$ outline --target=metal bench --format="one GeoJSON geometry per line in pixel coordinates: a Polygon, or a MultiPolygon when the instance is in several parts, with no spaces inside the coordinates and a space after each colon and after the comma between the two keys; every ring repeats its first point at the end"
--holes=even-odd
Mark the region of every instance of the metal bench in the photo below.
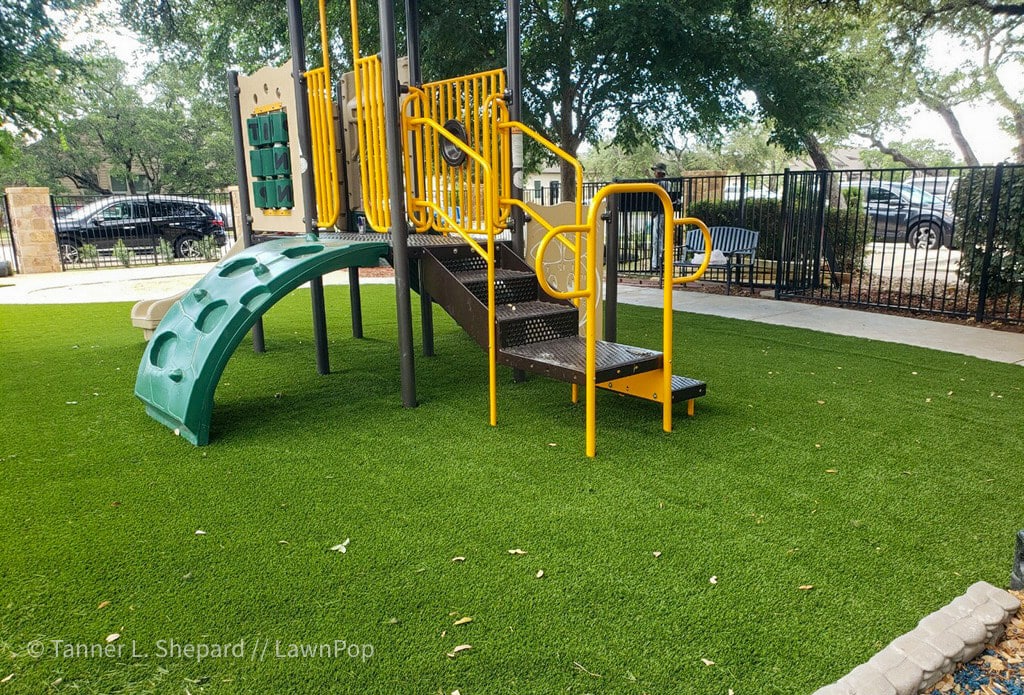
{"type": "MultiPolygon", "coordinates": [[[[716,226],[709,228],[713,252],[720,251],[725,255],[725,263],[712,263],[708,269],[724,268],[726,273],[727,294],[731,293],[731,286],[734,268],[737,284],[741,281],[742,270],[747,269],[752,290],[759,232],[739,227],[716,226]]],[[[698,267],[701,263],[700,257],[694,263],[694,256],[705,253],[704,240],[700,230],[695,229],[687,232],[684,246],[680,250],[680,259],[675,264],[675,268],[688,269],[698,267]]]]}

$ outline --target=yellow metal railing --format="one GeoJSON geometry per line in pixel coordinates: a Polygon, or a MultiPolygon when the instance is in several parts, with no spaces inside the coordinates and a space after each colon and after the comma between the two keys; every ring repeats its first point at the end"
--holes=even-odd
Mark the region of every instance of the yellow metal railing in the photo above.
{"type": "Polygon", "coordinates": [[[326,0],[319,0],[319,12],[323,66],[306,72],[311,138],[312,157],[318,228],[329,228],[335,224],[340,214],[341,204],[336,136],[330,66],[330,61],[326,9],[326,0]]]}
{"type": "MultiPolygon", "coordinates": [[[[423,199],[422,205],[427,211],[441,220],[446,229],[460,235],[474,251],[485,259],[487,267],[488,355],[489,379],[489,421],[492,426],[497,425],[497,357],[495,279],[495,246],[493,228],[487,233],[486,248],[471,236],[472,230],[468,229],[443,206],[432,200],[423,199]]],[[[421,126],[438,138],[442,138],[456,147],[478,167],[484,183],[483,190],[484,219],[492,219],[497,202],[495,188],[488,183],[492,180],[491,167],[487,161],[460,139],[448,131],[441,123],[426,117],[407,117],[409,127],[421,126]]]]}
{"type": "MultiPolygon", "coordinates": [[[[664,209],[665,226],[663,320],[663,353],[662,382],[663,430],[671,432],[672,403],[671,392],[673,339],[672,328],[672,315],[673,286],[700,279],[710,262],[711,238],[707,226],[697,218],[674,218],[671,199],[665,190],[655,182],[611,184],[600,189],[592,199],[586,223],[561,226],[549,229],[537,247],[535,262],[535,268],[541,268],[548,244],[557,237],[567,234],[586,235],[587,262],[585,280],[581,288],[577,278],[577,289],[569,291],[556,290],[550,286],[542,272],[537,271],[537,278],[542,288],[554,297],[576,300],[583,299],[586,303],[586,388],[585,395],[586,417],[586,456],[593,457],[596,452],[596,323],[593,319],[597,310],[597,215],[602,202],[607,196],[618,193],[650,192],[658,198],[664,209]],[[674,256],[674,229],[680,225],[694,225],[700,229],[704,237],[706,254],[703,262],[693,274],[677,278],[673,278],[674,256]]],[[[561,240],[572,249],[574,244],[561,240]]]]}
{"type": "Polygon", "coordinates": [[[382,66],[378,55],[362,57],[360,53],[359,40],[357,2],[350,3],[350,20],[354,61],[354,76],[357,119],[357,141],[363,209],[370,228],[380,231],[389,231],[391,223],[391,214],[389,200],[384,108],[382,66]]]}
{"type": "Polygon", "coordinates": [[[495,207],[488,212],[485,204],[489,195],[496,201],[505,187],[507,151],[497,136],[492,113],[505,89],[504,70],[494,70],[411,88],[403,104],[406,139],[407,206],[417,231],[453,232],[442,217],[429,211],[428,201],[441,206],[465,228],[479,234],[486,234],[494,227],[501,227],[508,207],[495,207]],[[465,131],[464,144],[479,156],[454,165],[445,160],[443,150],[453,139],[432,129],[420,128],[420,118],[429,119],[444,127],[454,121],[465,131]],[[489,165],[485,171],[481,163],[489,165]]]}

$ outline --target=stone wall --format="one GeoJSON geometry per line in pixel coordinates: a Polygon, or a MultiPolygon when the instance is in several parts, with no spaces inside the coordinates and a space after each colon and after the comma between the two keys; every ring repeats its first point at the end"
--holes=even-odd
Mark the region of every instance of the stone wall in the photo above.
{"type": "Polygon", "coordinates": [[[58,272],[62,271],[54,230],[53,217],[49,188],[14,187],[5,189],[9,208],[11,232],[16,250],[19,270],[21,274],[35,273],[58,272]]]}

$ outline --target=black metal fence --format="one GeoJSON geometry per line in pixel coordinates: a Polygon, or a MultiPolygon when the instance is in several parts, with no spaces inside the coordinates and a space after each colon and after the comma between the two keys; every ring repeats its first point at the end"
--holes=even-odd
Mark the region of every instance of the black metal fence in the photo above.
{"type": "MultiPolygon", "coordinates": [[[[739,226],[760,232],[754,274],[754,285],[772,289],[777,297],[801,297],[837,305],[872,307],[973,318],[979,321],[1024,322],[1024,165],[1001,165],[994,167],[939,168],[923,170],[871,170],[667,178],[666,187],[688,215],[700,218],[710,226],[739,226]]],[[[653,216],[655,198],[647,193],[618,196],[618,270],[620,275],[651,275],[662,250],[654,248],[653,216]]],[[[724,267],[710,267],[705,279],[725,280],[724,267]]],[[[676,247],[682,247],[685,230],[677,230],[676,247]]],[[[675,275],[691,272],[692,268],[678,267],[675,275]]]]}
{"type": "Polygon", "coordinates": [[[127,195],[91,196],[53,195],[51,199],[57,244],[63,270],[219,260],[237,239],[231,193],[218,193],[187,195],[127,195]]]}
{"type": "Polygon", "coordinates": [[[16,249],[10,223],[9,207],[6,193],[0,201],[0,278],[19,271],[16,249]]]}

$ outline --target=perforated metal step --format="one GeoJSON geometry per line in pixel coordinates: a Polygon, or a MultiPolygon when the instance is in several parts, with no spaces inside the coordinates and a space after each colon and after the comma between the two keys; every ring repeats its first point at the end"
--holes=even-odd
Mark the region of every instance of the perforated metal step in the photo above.
{"type": "Polygon", "coordinates": [[[671,384],[672,388],[672,398],[673,402],[678,402],[704,396],[707,391],[707,383],[687,377],[673,375],[671,384]]]}
{"type": "Polygon", "coordinates": [[[574,336],[578,333],[578,310],[574,307],[540,301],[529,301],[515,304],[504,304],[496,307],[497,333],[499,348],[523,345],[574,336]]]}
{"type": "MultiPolygon", "coordinates": [[[[499,268],[495,270],[495,300],[497,304],[516,304],[538,300],[538,286],[535,274],[514,270],[499,268]]],[[[487,302],[488,279],[486,270],[480,271],[474,270],[456,274],[456,279],[483,303],[487,302]]]]}
{"type": "MultiPolygon", "coordinates": [[[[499,361],[503,364],[571,383],[584,384],[586,373],[586,342],[584,338],[575,335],[556,339],[499,349],[499,361]]],[[[660,368],[662,364],[662,353],[612,342],[596,341],[596,381],[601,382],[660,368]]]]}

